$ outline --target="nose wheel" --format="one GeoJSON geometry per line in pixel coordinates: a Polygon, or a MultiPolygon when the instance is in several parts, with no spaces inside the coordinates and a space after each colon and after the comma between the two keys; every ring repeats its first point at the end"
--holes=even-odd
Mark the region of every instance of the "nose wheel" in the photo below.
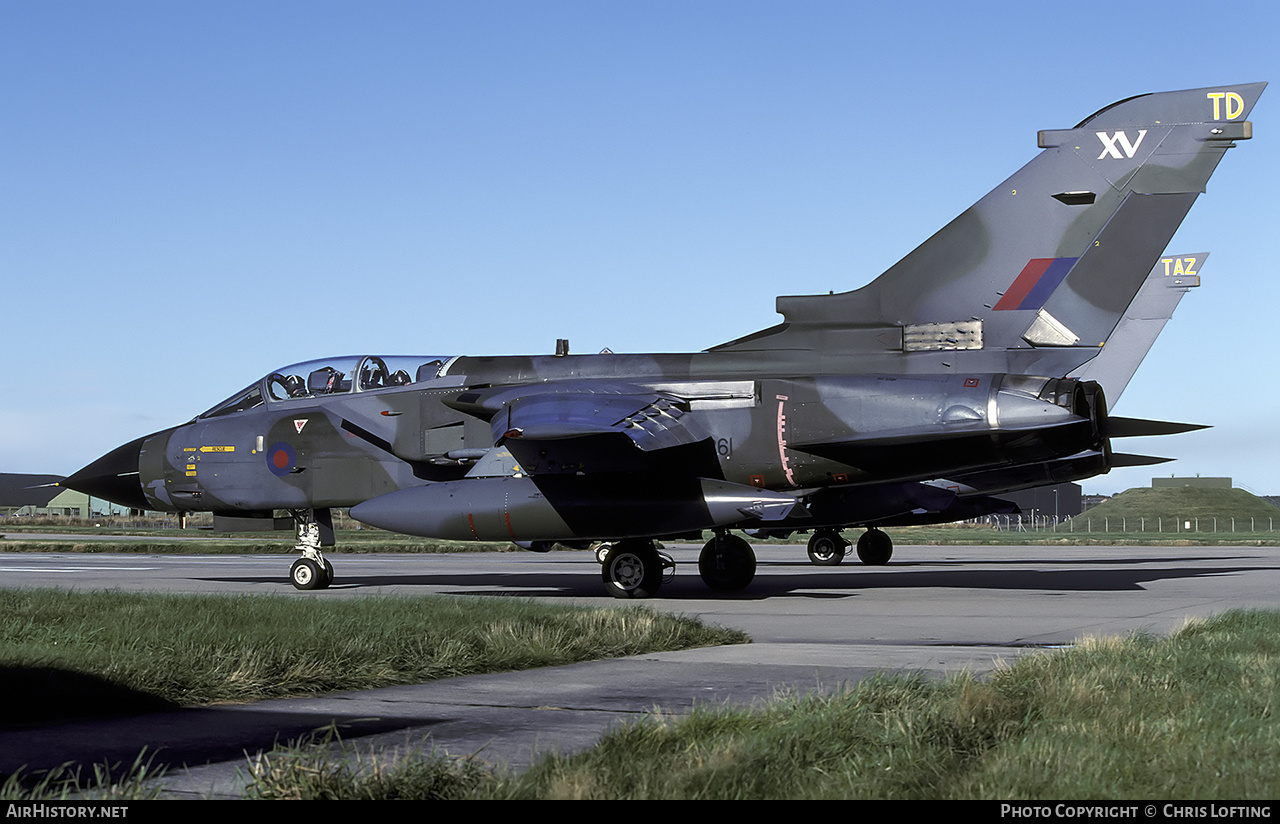
{"type": "Polygon", "coordinates": [[[295,519],[297,542],[294,549],[302,555],[290,568],[290,581],[295,588],[301,590],[325,589],[334,581],[334,567],[323,555],[322,546],[334,546],[331,516],[328,509],[315,511],[308,510],[291,513],[295,519]]]}
{"type": "Polygon", "coordinates": [[[303,557],[294,562],[290,571],[290,579],[294,587],[300,590],[310,590],[327,588],[332,582],[334,577],[334,571],[331,563],[325,559],[315,560],[311,558],[303,557]]]}

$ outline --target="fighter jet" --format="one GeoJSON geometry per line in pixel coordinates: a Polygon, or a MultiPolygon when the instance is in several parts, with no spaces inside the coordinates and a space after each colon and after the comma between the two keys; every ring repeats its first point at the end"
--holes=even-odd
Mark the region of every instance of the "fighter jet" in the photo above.
{"type": "Polygon", "coordinates": [[[65,480],[64,485],[134,508],[268,517],[287,510],[297,525],[299,556],[289,576],[299,590],[331,584],[332,509],[345,508],[362,523],[406,534],[467,541],[513,541],[528,549],[599,545],[604,588],[617,598],[653,597],[673,568],[657,542],[712,534],[699,556],[699,576],[714,590],[741,590],[753,580],[757,562],[747,536],[807,534],[813,562],[838,563],[849,545],[841,532],[864,527],[856,552],[865,563],[885,564],[893,551],[883,526],[949,522],[1013,509],[1002,492],[1093,477],[1115,466],[1162,460],[1113,453],[1112,438],[1183,432],[1196,426],[1110,417],[1106,395],[1119,393],[1203,262],[1203,255],[1167,255],[1164,250],[1228,148],[1253,136],[1249,115],[1266,83],[1144,94],[1107,106],[1068,129],[1039,131],[1037,156],[896,264],[863,287],[844,293],[778,297],[778,325],[696,353],[576,355],[562,342],[553,356],[349,356],[310,361],[272,371],[191,421],[122,445],[65,480]]]}

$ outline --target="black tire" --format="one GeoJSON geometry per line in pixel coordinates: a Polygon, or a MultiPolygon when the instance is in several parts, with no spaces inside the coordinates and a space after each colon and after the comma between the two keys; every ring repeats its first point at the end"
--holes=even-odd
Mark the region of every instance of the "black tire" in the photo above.
{"type": "Polygon", "coordinates": [[[877,529],[868,529],[859,539],[857,543],[857,554],[863,563],[869,565],[884,565],[889,563],[893,550],[892,540],[886,533],[877,529]]]}
{"type": "Polygon", "coordinates": [[[822,530],[814,533],[808,541],[808,556],[811,562],[817,565],[830,566],[841,564],[844,558],[849,544],[837,532],[829,530],[822,530]]]}
{"type": "Polygon", "coordinates": [[[616,598],[629,599],[654,597],[660,587],[663,579],[662,561],[656,548],[648,541],[620,541],[607,551],[602,567],[602,579],[609,594],[616,598]]]}
{"type": "Polygon", "coordinates": [[[321,570],[320,566],[310,559],[306,558],[301,558],[293,563],[290,572],[290,580],[295,588],[301,590],[313,590],[322,588],[327,585],[325,573],[321,570]]]}
{"type": "Polygon", "coordinates": [[[737,591],[746,588],[754,578],[757,564],[754,552],[749,542],[737,536],[726,535],[722,537],[712,538],[704,547],[699,556],[699,572],[704,582],[712,589],[723,591],[737,591]]]}

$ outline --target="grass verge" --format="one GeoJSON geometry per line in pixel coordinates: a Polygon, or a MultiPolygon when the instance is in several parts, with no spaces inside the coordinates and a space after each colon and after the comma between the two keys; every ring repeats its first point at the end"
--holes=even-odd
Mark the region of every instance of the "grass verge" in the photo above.
{"type": "Polygon", "coordinates": [[[472,762],[417,756],[398,764],[365,765],[376,777],[376,793],[328,750],[270,753],[258,770],[257,797],[421,797],[441,787],[448,798],[603,799],[1163,799],[1275,799],[1280,793],[1280,613],[1243,610],[1188,625],[1167,639],[1140,634],[1127,638],[1086,641],[1068,651],[1028,656],[984,679],[961,675],[941,682],[901,677],[876,677],[836,694],[781,697],[764,710],[702,708],[683,719],[652,717],[617,728],[591,750],[575,755],[546,757],[521,775],[477,774],[472,762]]]}
{"type": "MultiPolygon", "coordinates": [[[[522,774],[495,774],[474,760],[421,752],[389,759],[337,747],[331,737],[262,755],[251,764],[254,798],[473,799],[784,799],[859,798],[950,799],[1272,799],[1280,795],[1280,612],[1237,611],[1209,620],[1192,622],[1166,639],[1140,633],[1124,639],[1086,640],[1070,650],[1025,657],[985,679],[962,675],[942,681],[905,677],[876,677],[834,694],[780,697],[764,710],[701,707],[683,720],[654,716],[618,728],[591,750],[574,755],[546,757],[522,774]]],[[[88,787],[90,797],[119,797],[148,792],[137,767],[123,790],[108,786],[88,787]]]]}
{"type": "Polygon", "coordinates": [[[486,764],[471,758],[453,758],[433,752],[416,751],[409,754],[389,757],[342,746],[334,730],[329,729],[301,745],[273,750],[251,760],[248,771],[251,778],[245,797],[254,800],[459,800],[469,797],[493,778],[486,764]]]}
{"type": "Polygon", "coordinates": [[[144,749],[130,766],[104,763],[93,765],[91,769],[66,765],[32,776],[21,770],[0,782],[0,799],[8,801],[45,801],[124,800],[155,800],[163,797],[163,786],[156,781],[165,775],[165,768],[152,767],[151,759],[144,749]]]}
{"type": "Polygon", "coordinates": [[[99,714],[371,688],[470,674],[515,670],[664,650],[747,642],[746,635],[640,607],[588,609],[501,598],[382,597],[327,601],[270,596],[179,595],[51,590],[0,590],[0,724],[58,718],[88,708],[99,714]]]}
{"type": "Polygon", "coordinates": [[[1068,651],[1029,656],[983,680],[964,675],[939,683],[916,679],[873,679],[841,694],[780,700],[765,712],[703,711],[679,723],[652,720],[622,728],[591,751],[577,756],[547,759],[526,774],[490,786],[493,796],[600,798],[912,798],[924,799],[1169,798],[1267,799],[1280,795],[1280,720],[1276,713],[1280,684],[1280,613],[1249,611],[1191,624],[1167,639],[1140,634],[1124,639],[1087,641],[1068,651]]]}
{"type": "MultiPolygon", "coordinates": [[[[1117,516],[1114,520],[1078,518],[1075,524],[1059,524],[1057,528],[997,529],[987,525],[956,525],[913,527],[893,527],[886,529],[896,546],[931,545],[986,546],[1280,546],[1280,532],[1268,530],[1264,521],[1258,530],[1246,530],[1247,520],[1238,520],[1239,529],[1228,530],[1229,518],[1218,518],[1222,531],[1175,531],[1175,519],[1144,521],[1136,516],[1131,521],[1117,516]],[[1155,531],[1160,523],[1165,531],[1155,531]],[[1136,529],[1142,523],[1147,530],[1136,529]]],[[[122,530],[60,529],[51,537],[41,537],[41,527],[9,530],[0,540],[0,552],[68,553],[201,554],[295,554],[292,537],[248,537],[244,535],[156,529],[122,530]],[[84,535],[83,539],[61,537],[65,534],[84,535]],[[112,534],[126,538],[105,539],[112,534]]],[[[466,542],[417,538],[369,529],[340,531],[333,552],[344,554],[383,553],[523,552],[510,542],[466,542]]],[[[753,539],[754,544],[803,546],[809,536],[800,533],[784,539],[753,539]]],[[[844,537],[856,540],[858,533],[850,529],[844,537]]],[[[1201,525],[1207,530],[1212,519],[1205,519],[1201,525]]]]}
{"type": "MultiPolygon", "coordinates": [[[[199,554],[296,554],[292,535],[279,533],[237,534],[168,529],[98,530],[83,527],[10,529],[6,526],[6,534],[0,537],[0,552],[62,553],[199,554]]],[[[347,554],[374,553],[435,553],[523,551],[510,542],[466,542],[419,538],[371,530],[340,530],[334,550],[347,554]]]]}

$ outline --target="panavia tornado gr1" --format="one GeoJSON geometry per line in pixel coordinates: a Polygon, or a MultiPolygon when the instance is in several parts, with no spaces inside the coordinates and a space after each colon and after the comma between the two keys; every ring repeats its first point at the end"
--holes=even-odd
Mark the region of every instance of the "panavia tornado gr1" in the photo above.
{"type": "Polygon", "coordinates": [[[699,574],[712,589],[741,590],[754,579],[756,562],[748,537],[808,533],[811,560],[839,563],[849,546],[841,531],[864,528],[855,550],[864,563],[885,564],[893,551],[883,526],[949,522],[1014,509],[1000,493],[1096,476],[1114,467],[1162,460],[1112,452],[1112,438],[1183,432],[1196,426],[1109,417],[1107,396],[1117,397],[1183,293],[1197,282],[1204,254],[1168,255],[1165,248],[1229,147],[1251,137],[1250,112],[1266,85],[1257,83],[1141,95],[1107,106],[1071,128],[1039,131],[1039,154],[869,285],[845,293],[777,298],[778,325],[693,354],[619,354],[520,356],[359,356],[326,358],[278,369],[185,424],[122,445],[65,480],[64,485],[129,507],[266,517],[288,510],[297,525],[299,553],[290,581],[301,590],[325,587],[333,581],[331,509],[346,508],[362,523],[407,534],[457,540],[512,541],[530,549],[597,545],[605,589],[617,597],[645,598],[658,592],[672,565],[656,542],[712,533],[699,558],[699,574]]]}

